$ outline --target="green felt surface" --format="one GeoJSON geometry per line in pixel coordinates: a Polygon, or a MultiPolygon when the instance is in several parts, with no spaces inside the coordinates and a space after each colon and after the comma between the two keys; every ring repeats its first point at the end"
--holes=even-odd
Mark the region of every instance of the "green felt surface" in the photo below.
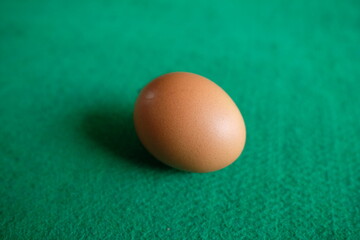
{"type": "Polygon", "coordinates": [[[360,4],[359,0],[237,1],[168,1],[164,0],[100,1],[18,1],[2,0],[0,4],[0,239],[278,239],[360,239],[360,4]],[[221,171],[205,174],[194,174],[177,171],[158,163],[144,150],[136,137],[132,123],[133,105],[140,89],[153,78],[171,71],[188,71],[206,76],[226,90],[242,111],[247,127],[248,139],[243,155],[231,166],[221,171]]]}

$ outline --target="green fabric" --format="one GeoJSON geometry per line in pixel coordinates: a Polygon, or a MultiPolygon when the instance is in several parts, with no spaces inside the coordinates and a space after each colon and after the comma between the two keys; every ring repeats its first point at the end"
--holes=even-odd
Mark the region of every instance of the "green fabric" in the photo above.
{"type": "Polygon", "coordinates": [[[360,239],[360,2],[356,0],[240,1],[153,0],[109,1],[20,1],[2,0],[0,4],[0,239],[274,239],[360,239]],[[143,148],[135,135],[132,120],[133,106],[140,89],[156,76],[173,71],[187,71],[205,75],[226,90],[242,111],[247,127],[247,144],[241,157],[227,169],[207,174],[192,174],[174,170],[156,161],[143,148]]]}

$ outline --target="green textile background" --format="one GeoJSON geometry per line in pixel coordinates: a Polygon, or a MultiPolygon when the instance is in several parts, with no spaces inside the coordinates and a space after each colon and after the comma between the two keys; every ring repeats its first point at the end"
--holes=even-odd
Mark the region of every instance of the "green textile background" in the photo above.
{"type": "Polygon", "coordinates": [[[165,0],[89,1],[2,0],[0,4],[0,239],[271,239],[360,239],[360,4],[359,0],[237,1],[194,0],[170,1],[165,0]],[[176,171],[156,161],[143,148],[136,137],[132,123],[133,106],[140,89],[156,76],[173,71],[188,71],[206,76],[226,90],[242,111],[247,127],[247,143],[242,156],[227,169],[207,174],[195,174],[176,171]]]}

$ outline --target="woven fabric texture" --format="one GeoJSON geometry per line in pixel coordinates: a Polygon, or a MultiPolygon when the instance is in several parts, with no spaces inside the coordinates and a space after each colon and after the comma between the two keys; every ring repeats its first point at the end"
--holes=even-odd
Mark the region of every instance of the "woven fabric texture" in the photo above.
{"type": "Polygon", "coordinates": [[[2,0],[0,4],[0,239],[9,240],[36,239],[112,239],[360,239],[360,2],[356,0],[235,1],[141,0],[18,1],[2,0]],[[137,139],[132,122],[133,106],[140,89],[157,76],[172,71],[193,72],[208,77],[228,92],[242,112],[247,126],[247,142],[243,154],[234,164],[220,171],[206,174],[193,174],[174,170],[156,161],[146,152],[137,139]]]}

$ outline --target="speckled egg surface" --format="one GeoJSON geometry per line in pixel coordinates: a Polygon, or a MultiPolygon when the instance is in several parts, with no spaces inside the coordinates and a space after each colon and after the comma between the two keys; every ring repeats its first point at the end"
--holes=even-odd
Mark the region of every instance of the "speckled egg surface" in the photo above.
{"type": "Polygon", "coordinates": [[[135,128],[140,140],[148,151],[156,158],[169,166],[189,172],[209,172],[219,170],[233,163],[240,155],[244,148],[246,137],[246,131],[243,118],[237,106],[225,91],[213,82],[206,78],[196,74],[183,72],[175,72],[163,75],[150,82],[141,92],[135,104],[134,117],[135,128]]]}

